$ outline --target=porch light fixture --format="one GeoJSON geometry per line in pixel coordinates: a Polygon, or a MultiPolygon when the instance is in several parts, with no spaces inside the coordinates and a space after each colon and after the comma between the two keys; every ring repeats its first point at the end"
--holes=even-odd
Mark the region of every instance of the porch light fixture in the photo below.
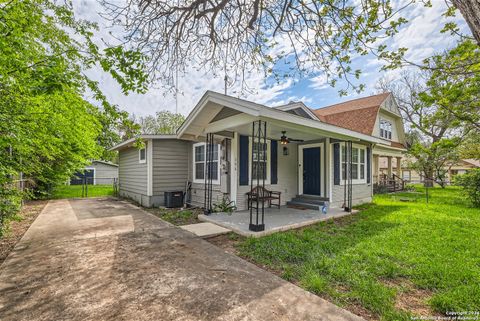
{"type": "Polygon", "coordinates": [[[291,142],[293,141],[296,142],[303,142],[303,140],[301,139],[288,138],[286,135],[286,131],[282,131],[282,135],[280,139],[280,144],[282,145],[286,145],[291,142]]]}
{"type": "Polygon", "coordinates": [[[289,140],[286,135],[286,131],[282,131],[282,135],[280,141],[281,145],[287,145],[289,142],[289,140]]]}

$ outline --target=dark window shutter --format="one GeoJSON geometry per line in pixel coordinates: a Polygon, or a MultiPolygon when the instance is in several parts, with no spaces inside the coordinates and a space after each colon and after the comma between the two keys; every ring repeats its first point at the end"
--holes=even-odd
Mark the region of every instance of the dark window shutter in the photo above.
{"type": "Polygon", "coordinates": [[[340,170],[341,166],[340,161],[340,145],[339,143],[335,143],[333,146],[333,151],[334,171],[334,185],[340,185],[340,170]]]}
{"type": "Polygon", "coordinates": [[[371,148],[369,147],[367,147],[367,153],[366,157],[367,157],[366,161],[367,171],[367,183],[370,183],[371,181],[371,148]]]}
{"type": "Polygon", "coordinates": [[[278,180],[278,174],[277,176],[278,168],[277,158],[278,152],[278,146],[277,141],[273,140],[271,142],[271,156],[270,154],[271,160],[271,184],[277,184],[278,180]]]}
{"type": "Polygon", "coordinates": [[[241,134],[239,143],[240,145],[239,165],[239,169],[240,173],[239,178],[239,185],[249,185],[248,179],[249,177],[248,173],[249,161],[248,163],[249,155],[249,140],[248,136],[242,136],[241,134]]]}

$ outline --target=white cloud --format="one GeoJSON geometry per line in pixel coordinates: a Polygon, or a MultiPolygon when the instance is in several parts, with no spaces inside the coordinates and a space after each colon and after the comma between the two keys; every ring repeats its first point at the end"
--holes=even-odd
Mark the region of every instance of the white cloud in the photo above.
{"type": "Polygon", "coordinates": [[[331,87],[328,83],[328,80],[326,75],[325,74],[321,74],[319,75],[314,77],[310,79],[311,85],[310,83],[309,88],[315,89],[318,90],[325,89],[331,87]]]}

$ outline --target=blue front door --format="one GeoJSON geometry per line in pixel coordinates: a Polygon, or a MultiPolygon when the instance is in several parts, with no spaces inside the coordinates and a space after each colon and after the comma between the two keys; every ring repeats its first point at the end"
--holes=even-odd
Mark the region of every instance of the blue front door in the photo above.
{"type": "Polygon", "coordinates": [[[314,147],[312,148],[304,148],[303,151],[303,194],[314,195],[320,195],[320,147],[314,147]]]}

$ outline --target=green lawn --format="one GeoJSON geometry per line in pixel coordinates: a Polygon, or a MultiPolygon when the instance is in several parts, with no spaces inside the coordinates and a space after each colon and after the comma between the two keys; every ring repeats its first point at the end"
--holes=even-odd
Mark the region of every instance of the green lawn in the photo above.
{"type": "MultiPolygon", "coordinates": [[[[82,197],[82,185],[61,185],[54,188],[51,198],[55,199],[72,198],[82,197]]],[[[88,185],[88,197],[96,197],[109,196],[113,196],[113,187],[112,183],[107,185],[88,185]]]]}
{"type": "Polygon", "coordinates": [[[430,189],[430,203],[426,204],[424,198],[414,202],[401,202],[399,195],[377,195],[373,204],[362,206],[362,213],[341,219],[321,223],[304,229],[274,234],[258,239],[249,238],[238,245],[240,255],[276,271],[283,277],[317,294],[368,318],[387,320],[407,320],[413,315],[443,314],[447,311],[480,311],[480,210],[472,208],[461,198],[459,188],[449,187],[444,190],[438,188],[430,189]]]}

